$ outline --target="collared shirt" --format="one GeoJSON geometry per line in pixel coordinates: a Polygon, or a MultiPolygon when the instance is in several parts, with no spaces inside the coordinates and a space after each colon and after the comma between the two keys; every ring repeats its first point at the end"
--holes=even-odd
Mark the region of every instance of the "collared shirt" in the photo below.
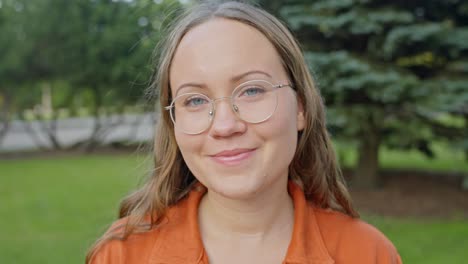
{"type": "MultiPolygon", "coordinates": [[[[294,203],[294,224],[292,237],[283,264],[359,264],[398,264],[402,263],[401,259],[392,243],[380,232],[369,224],[336,211],[318,208],[306,200],[302,189],[296,184],[289,182],[288,189],[294,203]]],[[[198,226],[198,206],[207,189],[204,188],[194,188],[188,196],[169,209],[164,222],[160,226],[144,233],[131,234],[126,240],[112,240],[107,242],[92,259],[91,264],[115,264],[119,263],[136,264],[209,264],[208,257],[204,248],[198,226]]],[[[117,222],[122,223],[126,219],[122,219],[117,222]]]]}

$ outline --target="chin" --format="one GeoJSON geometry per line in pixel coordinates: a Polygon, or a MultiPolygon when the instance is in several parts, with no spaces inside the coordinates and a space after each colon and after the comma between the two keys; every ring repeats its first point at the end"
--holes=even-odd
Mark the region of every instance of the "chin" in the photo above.
{"type": "Polygon", "coordinates": [[[209,189],[208,190],[216,193],[228,199],[237,200],[243,200],[255,198],[255,196],[262,192],[268,184],[266,179],[252,179],[252,174],[245,177],[239,176],[231,176],[221,179],[215,179],[212,181],[206,182],[205,186],[209,189]]]}

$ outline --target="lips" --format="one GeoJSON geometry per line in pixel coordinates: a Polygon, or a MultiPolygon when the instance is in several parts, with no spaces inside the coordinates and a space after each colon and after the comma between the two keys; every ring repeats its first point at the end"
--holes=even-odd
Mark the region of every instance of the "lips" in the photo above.
{"type": "Polygon", "coordinates": [[[235,150],[230,150],[222,151],[212,156],[215,157],[230,157],[238,155],[244,153],[249,152],[254,150],[252,149],[233,149],[235,150]]]}
{"type": "Polygon", "coordinates": [[[255,151],[255,149],[234,149],[232,150],[228,150],[222,151],[216,154],[211,156],[213,160],[224,165],[237,165],[241,163],[243,161],[249,158],[255,151]]]}

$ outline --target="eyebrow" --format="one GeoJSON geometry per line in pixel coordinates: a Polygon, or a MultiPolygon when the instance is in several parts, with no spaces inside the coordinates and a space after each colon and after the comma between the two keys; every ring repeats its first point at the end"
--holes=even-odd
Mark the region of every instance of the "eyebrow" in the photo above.
{"type": "Polygon", "coordinates": [[[252,70],[235,76],[231,78],[230,82],[236,82],[249,75],[256,74],[261,74],[266,76],[270,78],[272,78],[272,77],[269,73],[259,70],[252,70]]]}
{"type": "MultiPolygon", "coordinates": [[[[233,83],[237,82],[242,79],[249,75],[256,74],[260,74],[270,78],[272,78],[272,77],[269,73],[259,70],[251,70],[234,76],[229,80],[233,83]]],[[[175,95],[177,95],[179,91],[180,90],[187,87],[206,88],[206,85],[198,83],[188,82],[190,83],[185,83],[179,86],[176,91],[175,95]]]]}

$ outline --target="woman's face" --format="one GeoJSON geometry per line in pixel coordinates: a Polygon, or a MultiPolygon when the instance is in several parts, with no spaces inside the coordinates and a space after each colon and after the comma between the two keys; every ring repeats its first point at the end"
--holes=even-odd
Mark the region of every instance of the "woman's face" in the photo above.
{"type": "MultiPolygon", "coordinates": [[[[245,122],[238,117],[233,110],[228,99],[217,100],[215,104],[215,114],[209,128],[201,133],[193,136],[175,128],[175,137],[179,148],[187,165],[196,178],[212,192],[233,199],[248,199],[266,191],[285,189],[288,176],[288,167],[296,150],[298,130],[303,129],[304,121],[302,110],[294,91],[288,87],[277,89],[278,104],[275,112],[267,121],[255,124],[245,122]]],[[[286,73],[281,63],[280,58],[274,47],[264,35],[252,27],[234,20],[222,19],[213,19],[190,30],[182,39],[175,53],[170,71],[170,84],[173,98],[186,93],[201,93],[211,98],[229,97],[239,84],[253,80],[264,80],[275,85],[289,83],[286,73]]]]}

